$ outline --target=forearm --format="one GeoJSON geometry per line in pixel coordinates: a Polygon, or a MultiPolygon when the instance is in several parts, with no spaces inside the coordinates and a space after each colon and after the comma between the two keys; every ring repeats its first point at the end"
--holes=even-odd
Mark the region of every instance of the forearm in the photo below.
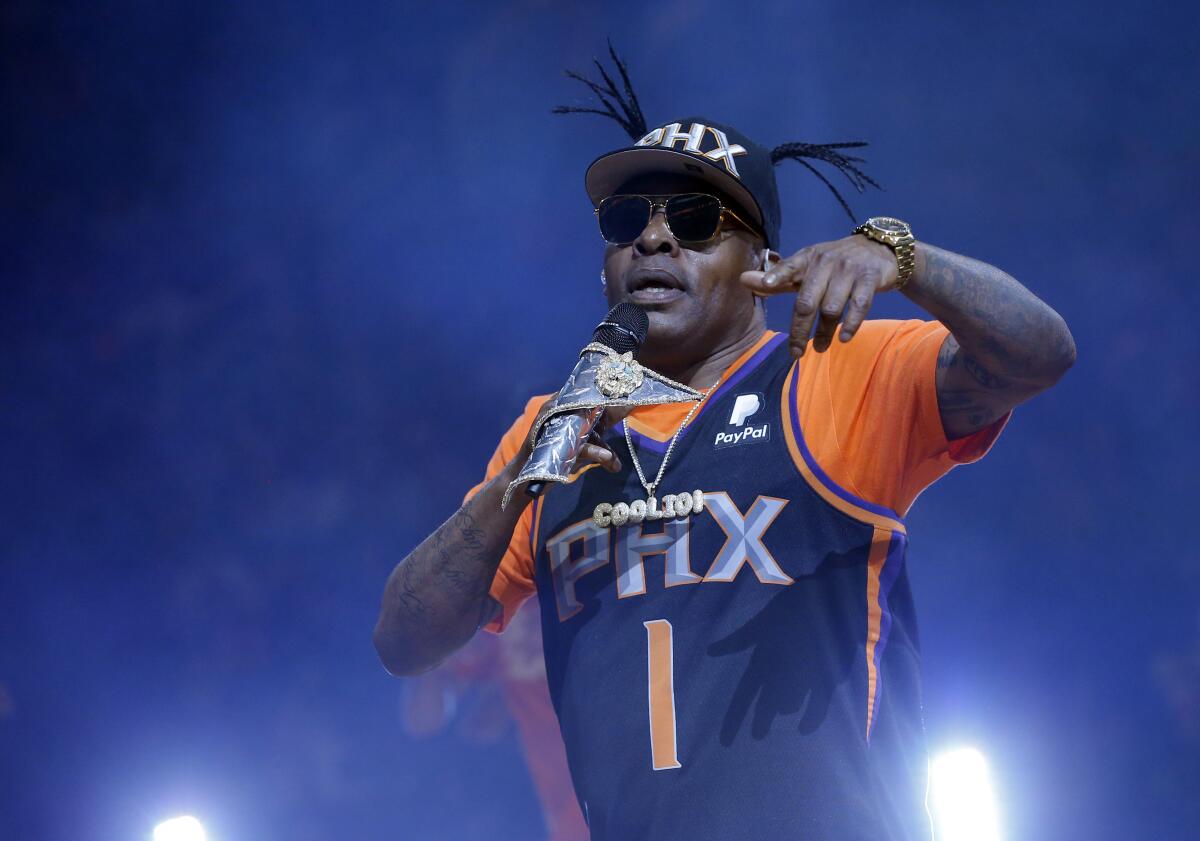
{"type": "Polygon", "coordinates": [[[1054,384],[1075,360],[1075,346],[1070,332],[1060,315],[1009,275],[991,265],[920,242],[916,247],[915,270],[902,293],[947,326],[961,350],[963,365],[972,366],[971,375],[984,386],[1005,387],[1009,384],[1024,384],[1032,394],[1054,384]]]}
{"type": "Polygon", "coordinates": [[[511,465],[495,477],[395,567],[386,584],[373,639],[384,666],[395,675],[409,675],[427,671],[470,640],[481,624],[490,616],[493,602],[487,593],[517,523],[529,500],[524,494],[516,494],[505,511],[500,510],[502,494],[514,475],[511,465]]]}

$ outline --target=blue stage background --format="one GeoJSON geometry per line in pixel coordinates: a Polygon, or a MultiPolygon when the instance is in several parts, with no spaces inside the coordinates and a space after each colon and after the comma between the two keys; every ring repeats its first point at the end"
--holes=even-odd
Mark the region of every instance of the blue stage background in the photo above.
{"type": "MultiPolygon", "coordinates": [[[[1200,555],[1189,536],[1197,485],[1196,199],[1200,175],[1196,6],[1192,4],[1047,4],[658,2],[473,4],[7,2],[0,11],[1,272],[0,356],[0,837],[7,839],[143,839],[156,820],[182,810],[203,816],[215,840],[540,838],[540,816],[513,737],[487,748],[405,738],[398,721],[400,686],[380,669],[369,639],[382,584],[392,565],[452,511],[528,394],[556,388],[604,307],[598,283],[601,246],[581,183],[587,162],[626,139],[602,118],[550,116],[550,106],[582,98],[562,69],[584,68],[610,35],[627,59],[649,121],[698,112],[735,124],[763,143],[870,139],[868,169],[888,190],[850,198],[859,217],[883,212],[910,220],[921,239],[1004,267],[1063,314],[1076,335],[1080,361],[1056,389],[1019,409],[992,455],[926,491],[911,516],[911,570],[922,623],[930,746],[974,743],[991,759],[1008,840],[1197,838],[1200,816],[1200,555]]],[[[848,222],[822,185],[798,166],[782,165],[785,251],[845,235],[848,222]]],[[[874,316],[919,316],[900,296],[883,296],[874,316]]],[[[785,326],[788,303],[772,303],[772,327],[785,326]]]]}

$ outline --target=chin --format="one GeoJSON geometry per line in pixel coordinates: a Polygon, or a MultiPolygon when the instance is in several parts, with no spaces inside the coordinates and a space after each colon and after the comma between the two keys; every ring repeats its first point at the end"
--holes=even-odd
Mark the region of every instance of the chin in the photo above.
{"type": "Polygon", "coordinates": [[[698,326],[680,314],[649,311],[649,331],[642,350],[642,356],[647,359],[657,357],[672,357],[680,346],[686,344],[690,338],[694,338],[698,326]]]}
{"type": "Polygon", "coordinates": [[[649,330],[646,343],[660,344],[665,341],[677,340],[684,334],[688,332],[689,320],[680,313],[648,309],[647,313],[649,320],[649,330]]]}

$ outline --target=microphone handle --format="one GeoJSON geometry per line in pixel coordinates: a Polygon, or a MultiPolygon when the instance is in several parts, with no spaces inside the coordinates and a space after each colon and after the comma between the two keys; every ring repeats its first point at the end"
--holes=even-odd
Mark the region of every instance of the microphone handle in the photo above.
{"type": "MultiPolygon", "coordinates": [[[[569,451],[560,454],[560,460],[567,464],[566,470],[570,470],[596,424],[604,412],[603,406],[577,410],[573,413],[555,419],[549,423],[569,424],[576,429],[565,442],[569,451]]],[[[535,479],[526,486],[525,492],[531,499],[535,499],[545,492],[548,482],[535,479]]],[[[539,441],[530,457],[531,461],[543,442],[539,436],[539,441]]],[[[543,429],[543,435],[547,430],[543,429]]]]}

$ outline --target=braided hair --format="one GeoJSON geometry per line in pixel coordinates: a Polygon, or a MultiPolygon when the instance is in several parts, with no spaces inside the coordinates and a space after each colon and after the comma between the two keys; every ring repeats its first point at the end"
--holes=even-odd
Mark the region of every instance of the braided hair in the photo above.
{"type": "MultiPolygon", "coordinates": [[[[635,143],[649,134],[647,124],[624,63],[609,40],[608,51],[616,70],[615,74],[608,72],[598,58],[593,60],[600,77],[599,83],[575,71],[565,71],[566,76],[585,85],[595,98],[596,104],[591,106],[577,105],[560,105],[550,109],[553,114],[596,114],[617,122],[635,143]],[[616,85],[614,74],[620,78],[621,86],[616,85]]],[[[831,181],[809,161],[820,161],[832,166],[844,175],[858,193],[863,193],[868,186],[882,189],[877,182],[861,170],[858,165],[865,162],[863,158],[845,154],[841,150],[862,148],[869,144],[864,141],[846,141],[837,143],[815,144],[795,142],[781,144],[770,150],[770,159],[774,166],[785,160],[795,160],[819,178],[832,193],[852,221],[856,221],[856,217],[847,202],[831,181]]]]}
{"type": "Polygon", "coordinates": [[[564,71],[567,77],[582,83],[592,92],[601,107],[557,106],[550,110],[555,114],[586,113],[597,114],[612,119],[622,127],[635,143],[648,133],[647,124],[629,77],[626,65],[620,58],[609,39],[608,44],[609,53],[623,83],[623,92],[618,89],[612,78],[598,59],[592,59],[604,84],[595,83],[576,71],[564,71]]]}

